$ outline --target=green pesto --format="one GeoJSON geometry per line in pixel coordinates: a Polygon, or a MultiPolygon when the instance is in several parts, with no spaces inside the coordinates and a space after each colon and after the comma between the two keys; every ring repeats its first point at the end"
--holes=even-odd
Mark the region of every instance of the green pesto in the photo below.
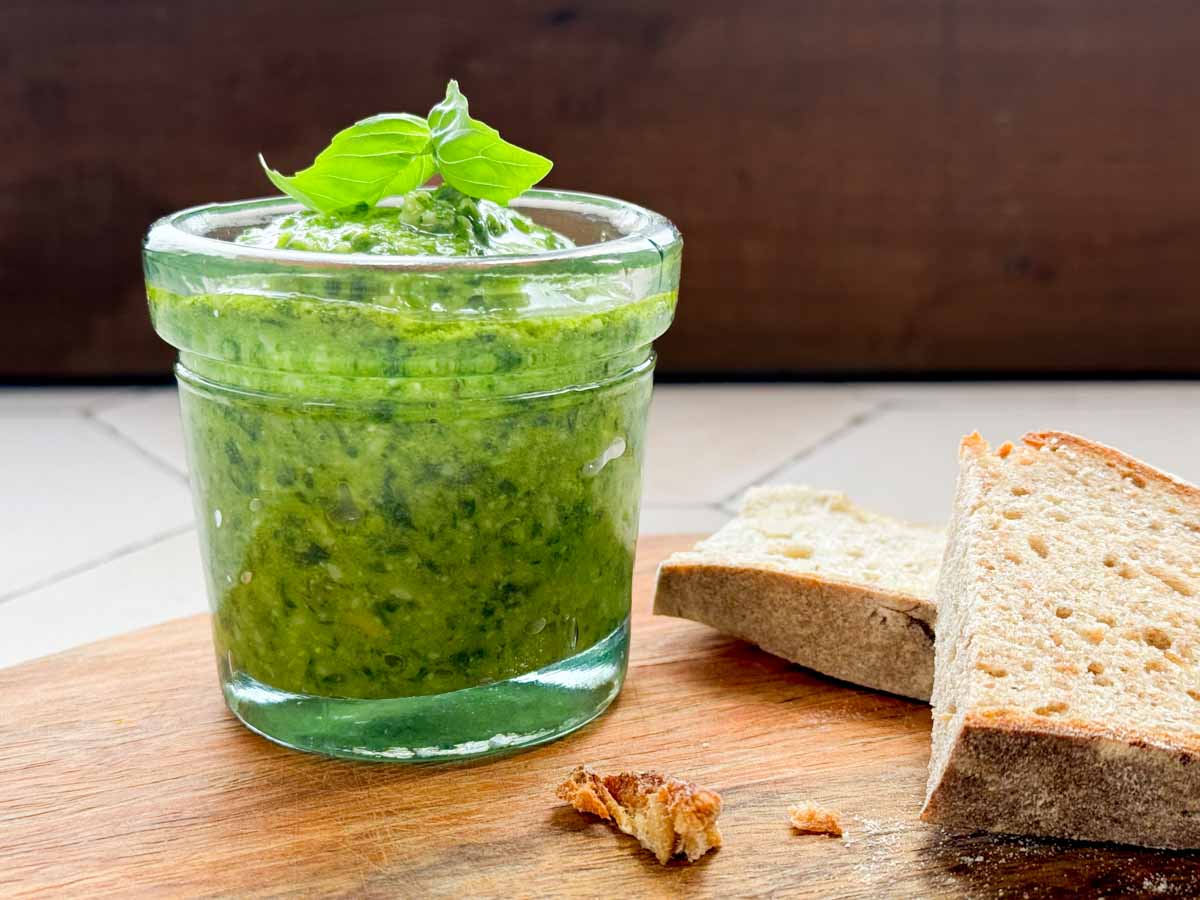
{"type": "MultiPolygon", "coordinates": [[[[527,308],[533,291],[512,275],[493,283],[436,278],[387,287],[369,277],[333,276],[261,291],[240,283],[235,290],[182,292],[155,286],[148,266],[150,309],[158,332],[180,348],[181,398],[219,653],[232,667],[285,692],[357,698],[399,697],[445,692],[517,676],[580,652],[614,631],[629,614],[645,416],[651,384],[650,342],[669,322],[675,302],[674,290],[638,298],[604,297],[595,279],[581,278],[579,308],[542,315],[527,308]]],[[[536,238],[546,250],[564,239],[501,207],[502,234],[488,221],[491,205],[442,190],[415,204],[443,216],[444,232],[422,218],[419,229],[404,220],[411,203],[335,219],[317,212],[286,215],[238,238],[240,243],[296,248],[386,253],[489,254],[536,238]],[[370,236],[369,244],[345,240],[351,226],[370,236]]]]}
{"type": "Polygon", "coordinates": [[[212,595],[217,598],[214,626],[218,654],[228,654],[233,667],[283,691],[336,696],[378,698],[443,692],[520,675],[583,650],[613,631],[628,617],[645,408],[650,388],[649,365],[597,389],[495,401],[441,400],[434,403],[303,405],[295,401],[227,392],[181,373],[183,408],[212,595]]]}
{"type": "Polygon", "coordinates": [[[262,226],[249,229],[237,237],[238,244],[265,248],[379,255],[484,256],[534,253],[572,248],[574,244],[566,237],[537,224],[511,208],[466,196],[446,185],[434,190],[415,190],[403,196],[396,206],[361,207],[341,214],[305,210],[277,218],[262,226]]]}

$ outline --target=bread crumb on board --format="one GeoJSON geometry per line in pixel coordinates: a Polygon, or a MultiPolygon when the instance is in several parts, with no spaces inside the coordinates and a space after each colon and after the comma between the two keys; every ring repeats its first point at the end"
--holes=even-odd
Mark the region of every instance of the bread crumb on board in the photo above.
{"type": "Polygon", "coordinates": [[[716,822],[723,806],[720,794],[687,781],[652,772],[599,775],[587,767],[578,766],[556,790],[556,795],[579,811],[612,821],[619,830],[634,837],[664,865],[676,856],[683,856],[690,864],[710,850],[721,846],[721,835],[716,822]]]}
{"type": "Polygon", "coordinates": [[[803,801],[788,807],[788,813],[791,826],[798,832],[806,834],[825,834],[834,837],[842,837],[843,831],[838,814],[809,801],[803,801]]]}

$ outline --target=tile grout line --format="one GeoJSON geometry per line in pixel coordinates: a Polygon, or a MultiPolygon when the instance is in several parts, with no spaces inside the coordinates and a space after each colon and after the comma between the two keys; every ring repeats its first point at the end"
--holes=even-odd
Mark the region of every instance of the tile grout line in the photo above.
{"type": "Polygon", "coordinates": [[[142,400],[151,395],[157,389],[151,386],[137,385],[131,385],[120,388],[121,392],[128,391],[130,395],[119,400],[115,397],[110,400],[106,400],[86,406],[81,411],[86,415],[93,415],[122,407],[127,404],[142,400]]]}
{"type": "Polygon", "coordinates": [[[189,485],[189,478],[186,471],[181,471],[172,464],[143,447],[139,443],[116,426],[108,422],[89,410],[84,410],[81,417],[98,428],[116,438],[124,445],[135,451],[139,455],[160,470],[168,474],[185,485],[189,485]]]}
{"type": "Polygon", "coordinates": [[[723,511],[736,514],[736,510],[730,508],[739,497],[752,486],[765,482],[821,449],[837,441],[879,416],[896,408],[896,401],[884,398],[873,403],[866,409],[852,415],[841,425],[819,438],[816,442],[799,450],[766,472],[743,484],[715,504],[723,511]]]}
{"type": "Polygon", "coordinates": [[[644,500],[639,504],[642,511],[653,509],[677,509],[698,510],[707,509],[720,510],[720,501],[700,501],[690,502],[681,500],[677,501],[652,501],[644,500]]]}
{"type": "Polygon", "coordinates": [[[126,545],[111,552],[100,558],[82,563],[12,591],[0,595],[0,608],[4,604],[38,590],[50,587],[64,580],[88,572],[169,539],[194,530],[194,522],[186,525],[178,526],[145,539],[126,545]]]}
{"type": "MultiPolygon", "coordinates": [[[[130,385],[111,389],[126,395],[121,397],[116,396],[79,405],[66,404],[61,406],[31,406],[27,407],[15,406],[9,407],[0,402],[0,420],[11,418],[54,418],[88,416],[107,411],[141,399],[154,388],[136,385],[130,385]]],[[[0,390],[0,401],[8,393],[43,390],[38,387],[27,388],[3,386],[0,390]]],[[[53,391],[60,388],[48,388],[53,391]]]]}

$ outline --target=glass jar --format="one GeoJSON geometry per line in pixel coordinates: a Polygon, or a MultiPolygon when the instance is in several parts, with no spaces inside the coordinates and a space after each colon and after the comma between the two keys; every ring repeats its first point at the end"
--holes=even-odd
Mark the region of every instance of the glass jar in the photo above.
{"type": "Polygon", "coordinates": [[[158,334],[179,350],[177,373],[199,535],[208,582],[220,682],[229,707],[248,727],[286,746],[341,756],[389,759],[459,758],[541,743],[578,728],[603,711],[621,689],[627,659],[631,583],[654,341],[670,325],[677,296],[682,240],[667,219],[631,204],[587,194],[531,190],[514,207],[574,240],[576,248],[522,256],[462,257],[379,256],[261,249],[232,242],[242,230],[297,208],[288,200],[271,200],[197,207],[157,221],[145,239],[144,262],[151,315],[158,334]]]}

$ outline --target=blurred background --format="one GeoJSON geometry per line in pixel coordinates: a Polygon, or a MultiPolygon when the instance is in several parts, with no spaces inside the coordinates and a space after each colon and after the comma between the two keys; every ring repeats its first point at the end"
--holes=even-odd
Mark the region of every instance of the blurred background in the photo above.
{"type": "Polygon", "coordinates": [[[1200,265],[1200,5],[1184,0],[1059,0],[839,2],[560,2],[417,4],[389,2],[94,2],[6,0],[0,11],[0,350],[0,380],[15,381],[167,379],[173,352],[150,331],[141,278],[138,242],[153,218],[184,206],[272,193],[254,158],[260,150],[283,171],[305,166],[336,129],[377,111],[425,111],[454,76],[486,122],[557,163],[546,185],[612,194],[655,208],[675,221],[687,240],[679,317],[660,345],[660,373],[679,378],[1197,374],[1200,265]]]}

